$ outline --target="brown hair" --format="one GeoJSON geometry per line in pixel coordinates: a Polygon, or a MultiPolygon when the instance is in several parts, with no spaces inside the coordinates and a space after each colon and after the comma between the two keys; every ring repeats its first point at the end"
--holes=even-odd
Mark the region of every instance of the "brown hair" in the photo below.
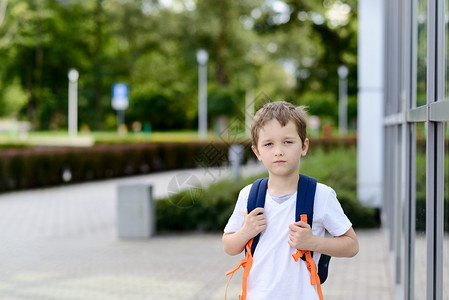
{"type": "Polygon", "coordinates": [[[277,102],[272,102],[265,104],[262,108],[258,110],[254,117],[251,129],[252,144],[257,150],[257,145],[259,136],[259,132],[262,127],[269,121],[276,119],[283,127],[291,120],[294,122],[299,136],[303,144],[307,136],[306,129],[306,119],[307,117],[306,106],[297,106],[297,107],[290,103],[283,101],[279,101],[277,102]]]}

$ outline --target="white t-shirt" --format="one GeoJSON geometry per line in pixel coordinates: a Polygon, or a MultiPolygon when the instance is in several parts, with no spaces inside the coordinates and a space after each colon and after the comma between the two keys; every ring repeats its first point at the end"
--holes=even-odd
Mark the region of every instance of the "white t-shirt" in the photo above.
{"type": "MultiPolygon", "coordinates": [[[[267,225],[266,230],[262,232],[254,254],[252,267],[248,279],[247,300],[271,300],[275,299],[290,300],[304,299],[309,300],[319,299],[316,290],[316,286],[310,284],[310,275],[306,263],[301,259],[295,262],[291,255],[297,251],[288,244],[289,236],[289,225],[295,222],[296,198],[296,192],[287,200],[280,203],[273,200],[270,195],[266,192],[265,213],[267,225]]],[[[314,214],[312,228],[313,235],[324,236],[326,230],[333,236],[339,236],[347,232],[352,225],[344,213],[333,189],[325,185],[318,183],[315,195],[314,206],[314,214]]],[[[225,233],[232,233],[237,231],[244,225],[244,216],[247,209],[247,201],[251,184],[241,190],[234,210],[224,230],[225,233]]],[[[317,263],[321,254],[314,253],[313,258],[317,263]]]]}

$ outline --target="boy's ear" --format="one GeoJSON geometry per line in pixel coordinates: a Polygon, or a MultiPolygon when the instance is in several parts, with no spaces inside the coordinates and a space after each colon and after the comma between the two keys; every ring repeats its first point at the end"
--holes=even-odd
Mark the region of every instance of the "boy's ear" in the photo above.
{"type": "Polygon", "coordinates": [[[251,147],[251,148],[254,154],[255,154],[259,161],[261,161],[261,158],[260,154],[257,149],[253,144],[251,147]]]}
{"type": "Polygon", "coordinates": [[[309,140],[310,139],[306,138],[302,146],[301,156],[306,156],[308,150],[309,144],[309,140]]]}

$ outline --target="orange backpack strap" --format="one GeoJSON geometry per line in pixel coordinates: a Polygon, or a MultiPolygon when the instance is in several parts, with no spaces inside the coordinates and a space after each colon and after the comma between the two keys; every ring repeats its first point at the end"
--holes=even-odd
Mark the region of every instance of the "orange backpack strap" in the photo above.
{"type": "MultiPolygon", "coordinates": [[[[225,296],[226,300],[227,289],[230,281],[233,275],[240,267],[244,268],[242,283],[242,293],[239,297],[239,300],[245,300],[247,292],[247,279],[249,275],[253,262],[253,254],[258,243],[260,237],[260,233],[248,241],[245,250],[246,250],[246,254],[245,258],[240,261],[237,266],[232,269],[225,274],[227,275],[232,274],[228,282],[226,289],[225,296]]],[[[264,207],[265,202],[265,198],[267,190],[268,177],[263,178],[259,178],[252,184],[250,192],[248,196],[247,207],[248,214],[257,207],[264,207]]]]}
{"type": "Polygon", "coordinates": [[[251,247],[253,242],[253,238],[247,243],[246,248],[246,256],[232,269],[227,272],[226,275],[227,276],[231,274],[231,276],[228,281],[226,288],[225,295],[225,300],[227,299],[227,291],[230,281],[232,278],[235,272],[241,267],[244,269],[242,281],[242,293],[243,294],[239,295],[239,300],[246,300],[247,292],[247,279],[249,275],[253,262],[253,258],[251,252],[251,247]]]}
{"type": "MultiPolygon", "coordinates": [[[[317,267],[314,260],[313,259],[310,251],[306,251],[300,250],[298,249],[295,254],[292,255],[292,256],[296,263],[304,254],[306,260],[307,266],[308,269],[310,273],[311,285],[316,285],[317,287],[317,292],[320,300],[324,300],[323,294],[322,294],[320,278],[319,277],[317,267]]],[[[301,221],[307,223],[307,215],[303,213],[300,217],[301,221]]]]}

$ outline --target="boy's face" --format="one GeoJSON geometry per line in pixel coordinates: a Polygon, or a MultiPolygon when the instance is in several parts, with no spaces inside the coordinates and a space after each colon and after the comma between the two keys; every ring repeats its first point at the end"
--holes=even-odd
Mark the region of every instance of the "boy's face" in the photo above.
{"type": "Polygon", "coordinates": [[[301,157],[306,155],[308,148],[309,141],[306,138],[303,144],[293,121],[289,121],[284,127],[275,119],[269,121],[260,129],[257,147],[252,147],[253,151],[259,160],[263,162],[271,175],[282,176],[286,176],[294,174],[298,174],[301,157]]]}

